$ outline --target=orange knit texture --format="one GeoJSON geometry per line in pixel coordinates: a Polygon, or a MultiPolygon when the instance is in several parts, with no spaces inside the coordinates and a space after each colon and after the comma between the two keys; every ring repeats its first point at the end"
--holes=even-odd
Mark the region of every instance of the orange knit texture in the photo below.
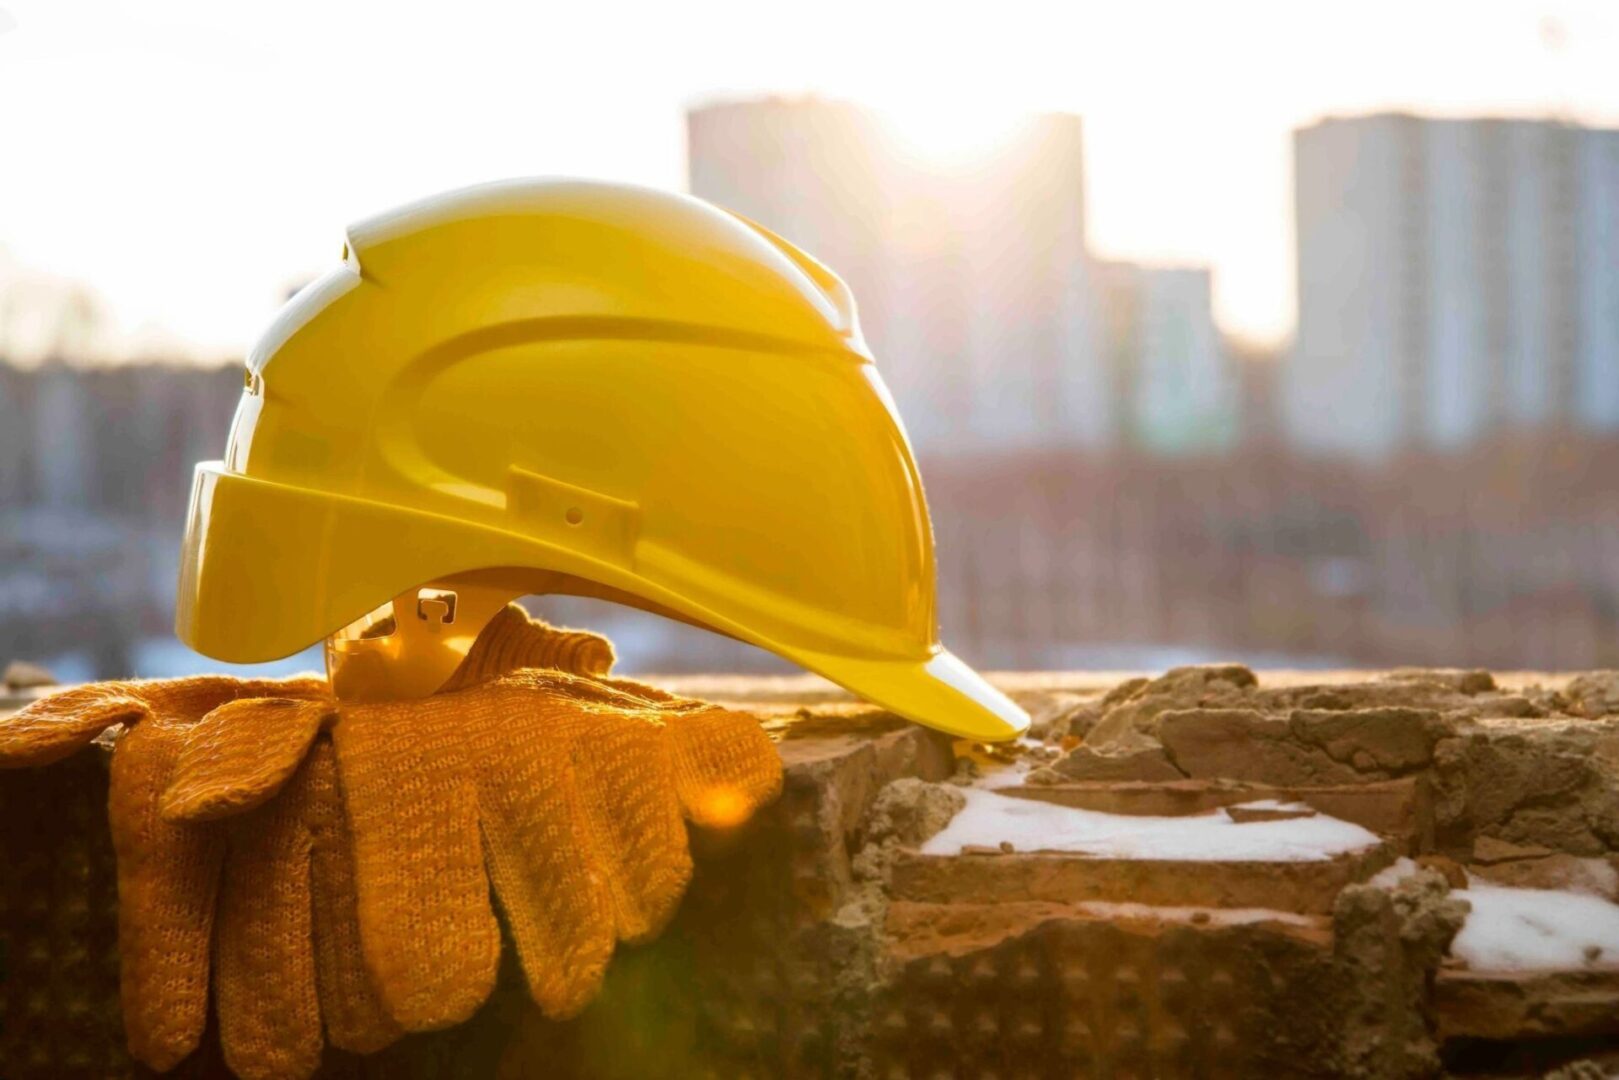
{"type": "Polygon", "coordinates": [[[0,767],[45,764],[72,753],[113,723],[126,725],[113,758],[109,808],[119,873],[122,997],[131,1054],[157,1069],[170,1068],[195,1047],[206,1022],[211,979],[225,1062],[242,1078],[307,1076],[318,1066],[324,1042],[360,1053],[381,1049],[405,1032],[457,1024],[477,1009],[492,988],[502,941],[490,895],[501,905],[534,999],[551,1018],[572,1017],[594,999],[617,941],[647,941],[672,917],[692,872],[685,822],[718,828],[742,822],[781,789],[780,759],[755,718],[623,680],[602,678],[614,661],[611,643],[596,634],[551,629],[512,606],[493,619],[444,690],[426,699],[361,704],[334,700],[323,680],[249,681],[220,677],[100,684],[54,694],[0,722],[0,767]]]}
{"type": "Polygon", "coordinates": [[[0,722],[0,766],[48,764],[83,746],[108,726],[124,724],[111,765],[109,800],[110,829],[117,860],[122,1001],[127,1040],[133,1056],[157,1069],[171,1068],[194,1049],[207,1021],[210,962],[217,883],[225,852],[225,838],[218,826],[178,824],[163,819],[159,805],[187,742],[204,716],[227,702],[271,694],[304,697],[326,695],[325,682],[314,679],[276,681],[206,676],[183,679],[99,684],[56,693],[0,722]]]}
{"type": "Polygon", "coordinates": [[[684,820],[703,820],[708,805],[742,807],[741,818],[776,795],[781,784],[780,760],[755,718],[698,703],[667,700],[566,673],[525,670],[464,690],[413,702],[343,705],[333,736],[353,837],[366,962],[392,1016],[411,1031],[446,1026],[470,1017],[494,985],[501,935],[490,900],[491,883],[509,923],[533,997],[548,1016],[573,1016],[593,999],[617,940],[644,941],[663,929],[692,873],[684,820]]]}

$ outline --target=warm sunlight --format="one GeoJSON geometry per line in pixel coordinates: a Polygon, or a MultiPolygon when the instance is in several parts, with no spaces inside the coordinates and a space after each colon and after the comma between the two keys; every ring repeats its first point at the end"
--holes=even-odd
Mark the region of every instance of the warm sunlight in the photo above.
{"type": "Polygon", "coordinates": [[[729,0],[418,1],[0,0],[0,990],[0,1080],[93,1076],[810,1077],[1619,1077],[1619,28],[1619,0],[1135,0],[1125,3],[729,0]]]}
{"type": "Polygon", "coordinates": [[[1087,233],[1108,257],[1213,264],[1216,314],[1226,331],[1276,343],[1291,333],[1294,274],[1288,218],[1290,130],[1335,110],[1557,112],[1591,124],[1619,120],[1619,88],[1610,71],[1619,25],[1614,8],[1574,0],[1544,5],[1374,2],[1340,9],[1288,4],[1054,6],[1008,2],[994,19],[942,9],[830,2],[785,34],[755,5],[715,3],[699,12],[650,6],[515,9],[469,3],[460,22],[387,17],[373,5],[329,6],[295,0],[247,20],[194,0],[153,6],[89,3],[94,15],[42,0],[0,0],[0,98],[31,104],[7,117],[0,204],[13,208],[0,235],[18,270],[93,283],[119,334],[183,340],[213,357],[242,349],[294,284],[319,271],[340,228],[377,208],[494,176],[571,174],[677,188],[683,184],[681,112],[710,100],[778,93],[850,101],[891,113],[919,159],[950,168],[994,150],[1023,116],[1060,110],[1083,117],[1087,233]],[[580,49],[557,47],[536,65],[533,42],[614,42],[616,64],[606,70],[580,49]],[[1465,14],[1470,46],[1437,56],[1425,43],[1451,37],[1465,14]],[[228,220],[230,230],[199,248],[189,230],[228,220]],[[411,70],[432,71],[431,79],[377,77],[411,70]],[[1542,28],[1549,18],[1561,30],[1552,49],[1542,28]],[[133,159],[162,163],[154,168],[120,168],[133,159]],[[377,62],[356,63],[355,41],[377,62]]]}
{"type": "Polygon", "coordinates": [[[980,101],[976,106],[957,102],[939,102],[901,105],[882,109],[885,126],[901,152],[921,165],[947,170],[961,170],[987,161],[1013,141],[1027,125],[1026,115],[1012,109],[987,107],[980,101]]]}

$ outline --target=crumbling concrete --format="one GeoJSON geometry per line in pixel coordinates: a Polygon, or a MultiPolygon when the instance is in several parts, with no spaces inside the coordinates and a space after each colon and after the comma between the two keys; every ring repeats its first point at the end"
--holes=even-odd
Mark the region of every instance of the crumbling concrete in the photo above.
{"type": "Polygon", "coordinates": [[[1563,690],[1563,696],[1569,703],[1569,711],[1590,718],[1596,718],[1619,714],[1619,671],[1599,671],[1582,674],[1571,679],[1563,690]]]}
{"type": "Polygon", "coordinates": [[[1468,914],[1467,903],[1449,897],[1450,883],[1438,869],[1421,868],[1390,887],[1371,884],[1348,885],[1339,895],[1334,906],[1334,961],[1336,978],[1331,985],[1342,1025],[1331,1074],[1366,1077],[1423,1076],[1438,1072],[1440,1065],[1431,990],[1437,968],[1468,914]]]}
{"type": "Polygon", "coordinates": [[[1138,736],[1153,736],[1157,733],[1159,719],[1165,712],[1195,707],[1209,707],[1237,701],[1257,686],[1257,679],[1252,671],[1239,665],[1176,668],[1153,680],[1128,680],[1103,697],[1100,704],[1105,711],[1086,735],[1087,742],[1096,747],[1129,747],[1136,744],[1138,736]]]}
{"type": "MultiPolygon", "coordinates": [[[[676,920],[657,943],[620,951],[599,1002],[563,1025],[540,1018],[510,964],[490,1002],[465,1026],[405,1041],[369,1059],[329,1051],[321,1075],[378,1077],[477,1076],[1427,1076],[1463,1061],[1457,1046],[1534,1046],[1547,1067],[1619,1045],[1619,969],[1600,960],[1575,971],[1471,971],[1446,952],[1467,911],[1451,890],[1472,878],[1613,897],[1619,890],[1619,715],[1610,715],[1609,676],[1519,678],[1472,671],[1263,677],[1235,665],[1177,670],[1160,677],[1006,676],[1001,684],[1040,717],[1040,744],[986,751],[933,735],[815,684],[791,680],[682,680],[677,690],[745,705],[763,715],[787,766],[783,799],[733,834],[696,833],[697,874],[676,920]],[[1376,834],[1365,849],[1310,861],[1234,862],[1102,857],[988,845],[962,855],[921,853],[967,801],[961,784],[995,785],[1001,795],[1106,813],[1170,818],[1221,813],[1256,826],[1324,813],[1376,834]]],[[[49,770],[0,774],[1,945],[10,961],[0,988],[0,1076],[133,1075],[118,1028],[110,852],[105,836],[105,758],[88,753],[49,770]]],[[[223,1075],[212,1039],[177,1075],[223,1075]]]]}
{"type": "Polygon", "coordinates": [[[1443,849],[1465,858],[1479,840],[1491,839],[1583,856],[1601,856],[1619,847],[1619,716],[1593,720],[1562,717],[1538,718],[1482,718],[1466,724],[1436,746],[1432,774],[1438,842],[1443,849]]]}

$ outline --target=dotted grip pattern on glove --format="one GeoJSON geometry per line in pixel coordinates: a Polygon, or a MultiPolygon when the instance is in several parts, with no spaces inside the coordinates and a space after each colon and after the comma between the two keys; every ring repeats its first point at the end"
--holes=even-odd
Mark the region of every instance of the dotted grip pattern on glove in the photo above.
{"type": "Polygon", "coordinates": [[[492,989],[502,940],[490,898],[491,884],[511,930],[532,995],[548,1017],[571,1017],[592,1001],[617,941],[647,941],[668,923],[693,870],[684,823],[734,825],[780,792],[780,758],[754,718],[619,681],[609,682],[552,671],[526,670],[422,701],[344,706],[332,733],[352,828],[365,959],[390,1014],[410,1031],[447,1026],[469,1017],[492,989]]]}
{"type": "Polygon", "coordinates": [[[362,705],[334,701],[321,679],[249,682],[222,678],[107,684],[53,695],[0,724],[0,766],[44,763],[69,754],[112,723],[128,727],[114,755],[110,811],[119,867],[122,994],[131,1053],[156,1068],[169,1068],[195,1047],[206,1019],[210,976],[225,1060],[241,1077],[306,1076],[318,1066],[323,1042],[361,1052],[380,1049],[406,1031],[444,1027],[471,1016],[492,988],[501,944],[490,886],[506,916],[533,996],[547,1016],[573,1016],[595,996],[616,942],[653,937],[673,914],[692,871],[684,824],[735,825],[780,791],[780,760],[754,718],[603,676],[613,659],[606,639],[532,623],[515,605],[493,620],[445,691],[428,699],[362,705]]]}
{"type": "MultiPolygon", "coordinates": [[[[237,699],[323,699],[328,691],[319,679],[253,680],[204,676],[177,680],[104,683],[59,692],[34,703],[0,723],[0,768],[50,764],[83,747],[109,726],[125,726],[113,756],[109,781],[109,823],[117,864],[120,989],[127,1043],[133,1056],[159,1070],[171,1068],[195,1048],[207,1021],[210,957],[215,941],[214,915],[227,848],[227,834],[218,826],[178,824],[163,817],[161,803],[180,757],[206,714],[237,699]]],[[[236,734],[244,745],[254,744],[267,732],[251,723],[236,734]]]]}

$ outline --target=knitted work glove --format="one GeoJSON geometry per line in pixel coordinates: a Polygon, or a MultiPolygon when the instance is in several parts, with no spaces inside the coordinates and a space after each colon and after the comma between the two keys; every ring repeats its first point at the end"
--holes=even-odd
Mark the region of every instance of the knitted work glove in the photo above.
{"type": "Polygon", "coordinates": [[[207,714],[181,749],[172,774],[207,778],[198,784],[169,783],[159,799],[161,815],[173,828],[222,828],[227,842],[215,923],[213,980],[221,1049],[226,1064],[243,1079],[308,1076],[319,1066],[324,1042],[361,1054],[380,1050],[403,1034],[384,1009],[364,965],[360,944],[352,845],[330,740],[316,736],[332,711],[329,699],[310,701],[260,698],[233,701],[207,714]],[[244,812],[237,791],[251,783],[275,796],[244,812]],[[245,732],[276,729],[276,739],[245,739],[245,732]]]}
{"type": "MultiPolygon", "coordinates": [[[[217,910],[213,976],[222,1054],[233,1072],[242,1078],[308,1076],[318,1067],[325,1039],[344,1050],[366,1053],[382,1049],[404,1033],[383,1008],[364,965],[359,933],[352,837],[343,805],[332,742],[320,734],[337,716],[324,682],[315,701],[268,697],[234,699],[209,713],[189,730],[158,804],[165,822],[224,827],[228,845],[217,910]],[[272,733],[274,737],[243,737],[250,733],[272,733]]],[[[603,671],[613,662],[610,642],[594,634],[560,631],[532,622],[516,607],[504,611],[478,640],[455,680],[465,686],[525,663],[546,663],[603,671]]]]}
{"type": "Polygon", "coordinates": [[[656,936],[674,912],[693,870],[684,821],[711,826],[734,826],[779,792],[781,760],[754,717],[662,695],[645,687],[526,669],[479,686],[418,701],[344,706],[332,733],[354,833],[362,947],[389,1014],[411,1031],[464,1021],[484,1001],[494,982],[502,938],[489,897],[491,884],[508,921],[532,996],[546,1015],[560,1020],[580,1012],[594,997],[617,941],[640,942],[656,936]]]}
{"type": "MultiPolygon", "coordinates": [[[[325,1034],[335,1046],[360,1053],[379,1050],[402,1034],[374,993],[360,950],[352,850],[330,739],[316,737],[333,712],[324,679],[252,680],[207,676],[176,680],[109,682],[57,692],[0,721],[0,767],[45,766],[80,750],[108,728],[124,725],[111,765],[109,813],[118,865],[122,1002],[131,1055],[160,1071],[173,1067],[195,1048],[206,1023],[211,974],[224,1058],[243,1077],[307,1075],[318,1066],[325,1034]],[[173,786],[178,769],[192,781],[173,786]]],[[[550,630],[511,609],[482,635],[456,681],[465,686],[526,664],[604,673],[614,661],[610,642],[594,634],[550,630]]]]}
{"type": "Polygon", "coordinates": [[[672,914],[692,869],[682,819],[717,826],[737,824],[780,789],[780,761],[754,719],[621,680],[580,677],[605,673],[614,658],[606,639],[533,624],[514,606],[493,620],[444,691],[430,699],[362,705],[333,703],[323,680],[245,681],[219,677],[100,685],[64,691],[0,722],[0,767],[46,764],[72,753],[114,723],[127,725],[113,757],[110,812],[119,868],[123,1001],[131,1054],[158,1069],[170,1068],[195,1047],[207,1017],[210,939],[216,1009],[226,1062],[242,1077],[306,1076],[319,1065],[323,1032],[336,1046],[365,1053],[382,1048],[402,1032],[451,1024],[473,1013],[492,986],[500,941],[488,894],[492,882],[507,914],[534,997],[551,1017],[571,1016],[594,997],[615,942],[653,937],[672,914]]]}
{"type": "MultiPolygon", "coordinates": [[[[327,720],[353,841],[361,951],[386,1013],[405,1030],[438,1029],[467,1019],[485,999],[494,982],[502,939],[490,898],[491,886],[504,911],[534,1000],[553,1019],[575,1015],[594,998],[617,940],[644,941],[656,935],[672,915],[692,872],[685,824],[735,826],[780,791],[780,759],[755,718],[634,684],[529,665],[604,673],[613,656],[603,638],[552,631],[512,606],[491,622],[445,690],[428,698],[376,703],[337,702],[327,720]]],[[[199,755],[180,770],[169,796],[181,807],[209,784],[209,756],[199,755]]],[[[230,718],[224,709],[205,723],[224,727],[230,718]]]]}
{"type": "MultiPolygon", "coordinates": [[[[248,770],[241,755],[224,755],[210,803],[218,813],[247,811],[261,803],[297,771],[299,791],[316,782],[315,770],[297,768],[307,743],[298,732],[312,729],[324,712],[325,682],[311,678],[280,681],[200,677],[175,680],[104,683],[58,692],[0,721],[0,767],[44,765],[72,754],[113,724],[126,727],[115,747],[110,770],[109,819],[117,861],[122,1002],[127,1041],[133,1056],[158,1070],[173,1067],[196,1046],[207,1019],[211,948],[221,869],[229,861],[217,944],[221,973],[240,969],[234,959],[253,951],[238,935],[242,919],[227,914],[275,894],[263,887],[270,874],[253,850],[265,838],[243,833],[239,841],[218,824],[182,824],[166,819],[161,808],[163,794],[182,755],[198,752],[199,719],[224,704],[278,699],[276,708],[243,710],[228,747],[255,746],[248,770]]],[[[280,969],[259,972],[257,993],[281,998],[280,969]]],[[[336,942],[358,936],[351,904],[346,927],[334,928],[327,936],[336,942]]],[[[219,1012],[222,1030],[240,1026],[232,1005],[222,995],[219,1012]]],[[[342,920],[316,913],[323,924],[342,920]]],[[[333,775],[329,759],[323,775],[333,775]]]]}

